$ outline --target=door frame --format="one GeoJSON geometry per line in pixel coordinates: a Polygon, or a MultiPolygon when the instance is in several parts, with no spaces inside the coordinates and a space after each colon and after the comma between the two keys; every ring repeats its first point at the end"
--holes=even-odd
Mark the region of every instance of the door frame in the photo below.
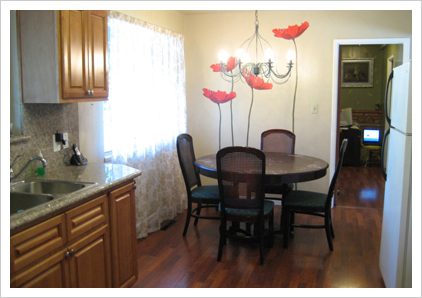
{"type": "MultiPolygon", "coordinates": [[[[337,39],[333,41],[333,58],[332,92],[331,125],[330,150],[330,164],[332,165],[336,164],[337,151],[338,145],[338,106],[339,82],[340,46],[347,45],[365,45],[388,44],[402,44],[403,48],[403,63],[409,62],[411,59],[411,37],[406,38],[394,38],[372,39],[337,39]]],[[[330,179],[334,175],[335,167],[330,167],[330,179]]]]}

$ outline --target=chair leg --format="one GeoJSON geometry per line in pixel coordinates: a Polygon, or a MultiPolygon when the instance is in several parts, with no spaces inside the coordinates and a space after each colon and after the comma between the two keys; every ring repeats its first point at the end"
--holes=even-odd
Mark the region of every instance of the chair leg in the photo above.
{"type": "Polygon", "coordinates": [[[286,207],[282,207],[282,224],[281,228],[283,233],[283,247],[286,248],[288,247],[288,241],[290,226],[290,212],[286,207]]]}
{"type": "MultiPolygon", "coordinates": [[[[252,235],[251,230],[251,223],[246,223],[246,227],[245,228],[247,233],[249,233],[249,235],[252,235]]],[[[255,228],[254,229],[255,231],[255,228]]]]}
{"type": "Polygon", "coordinates": [[[197,208],[196,213],[197,217],[195,218],[194,225],[196,226],[198,224],[199,218],[201,212],[202,204],[200,203],[199,202],[197,208]]]}
{"type": "Polygon", "coordinates": [[[272,211],[269,218],[269,236],[270,238],[269,242],[269,246],[270,248],[273,247],[274,239],[274,212],[272,211]]]}
{"type": "Polygon", "coordinates": [[[220,225],[220,235],[218,251],[217,261],[221,261],[222,255],[223,246],[226,244],[226,222],[224,221],[222,221],[220,225]]]}
{"type": "Polygon", "coordinates": [[[192,208],[192,203],[190,202],[188,203],[188,207],[187,211],[185,224],[183,233],[183,237],[185,237],[189,226],[191,216],[192,208]]]}
{"type": "Polygon", "coordinates": [[[264,218],[261,218],[258,223],[259,227],[259,241],[260,259],[260,265],[263,265],[264,263],[264,218]]]}
{"type": "Polygon", "coordinates": [[[334,239],[335,237],[334,231],[332,223],[332,219],[330,217],[330,229],[332,238],[334,239]]]}
{"type": "Polygon", "coordinates": [[[295,214],[296,213],[292,212],[290,214],[289,226],[290,224],[289,231],[289,235],[292,239],[294,236],[294,228],[295,218],[295,214]]]}
{"type": "Polygon", "coordinates": [[[331,230],[331,224],[328,216],[326,216],[324,220],[325,222],[325,230],[328,243],[330,251],[333,251],[333,246],[331,230]]]}

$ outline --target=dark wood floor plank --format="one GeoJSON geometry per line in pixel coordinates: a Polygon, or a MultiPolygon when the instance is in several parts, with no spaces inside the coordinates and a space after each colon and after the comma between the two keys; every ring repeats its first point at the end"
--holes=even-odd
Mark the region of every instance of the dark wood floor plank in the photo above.
{"type": "MultiPolygon", "coordinates": [[[[379,168],[368,168],[344,167],[338,181],[340,191],[333,209],[333,220],[335,232],[334,251],[329,252],[324,230],[296,229],[294,237],[289,243],[288,249],[283,249],[281,234],[275,237],[274,246],[266,252],[264,266],[259,266],[259,250],[257,245],[253,244],[234,242],[229,240],[224,249],[222,261],[217,263],[217,255],[219,234],[217,221],[201,220],[197,227],[190,226],[186,238],[182,237],[185,214],[178,215],[175,224],[164,231],[157,232],[138,242],[138,264],[139,278],[133,287],[157,287],[168,288],[193,287],[202,288],[211,287],[220,288],[224,287],[261,288],[313,287],[317,288],[328,287],[371,287],[375,288],[384,286],[378,266],[379,251],[384,184],[379,168]]],[[[321,220],[298,215],[295,221],[314,223],[321,220]]],[[[276,206],[275,225],[279,226],[280,208],[276,206]]]]}

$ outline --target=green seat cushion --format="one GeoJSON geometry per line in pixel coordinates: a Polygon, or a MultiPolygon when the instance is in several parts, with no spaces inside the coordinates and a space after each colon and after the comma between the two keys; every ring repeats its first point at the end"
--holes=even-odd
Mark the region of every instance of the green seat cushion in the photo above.
{"type": "Polygon", "coordinates": [[[291,191],[286,197],[283,201],[283,206],[296,209],[311,209],[315,211],[324,211],[325,203],[327,196],[327,194],[315,192],[305,191],[291,191]]]}
{"type": "Polygon", "coordinates": [[[207,200],[214,201],[219,201],[219,190],[218,185],[204,185],[206,186],[201,186],[197,187],[191,191],[191,196],[193,200],[204,201],[206,202],[207,200]]]}
{"type": "MultiPolygon", "coordinates": [[[[258,216],[259,210],[257,209],[244,209],[230,208],[226,208],[226,214],[229,215],[243,217],[254,217],[258,216]]],[[[264,215],[267,215],[272,212],[272,211],[274,207],[274,202],[266,200],[264,202],[264,215]]]]}
{"type": "Polygon", "coordinates": [[[269,184],[265,185],[265,193],[278,194],[286,194],[292,190],[293,188],[293,184],[269,184]]]}

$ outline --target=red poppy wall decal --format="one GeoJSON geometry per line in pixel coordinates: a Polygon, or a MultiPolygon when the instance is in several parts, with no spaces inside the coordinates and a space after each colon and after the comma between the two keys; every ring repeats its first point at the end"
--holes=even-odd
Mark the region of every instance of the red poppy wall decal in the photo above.
{"type": "Polygon", "coordinates": [[[236,67],[237,63],[237,59],[234,57],[229,57],[229,60],[228,58],[226,69],[227,71],[231,71],[236,67]]]}
{"type": "Polygon", "coordinates": [[[292,25],[287,28],[283,29],[273,29],[272,32],[274,33],[275,37],[282,38],[289,40],[294,39],[298,37],[309,27],[309,23],[305,20],[300,26],[296,25],[292,25]]]}
{"type": "Polygon", "coordinates": [[[212,101],[218,104],[220,104],[225,103],[235,98],[236,96],[236,92],[232,92],[228,93],[227,92],[218,90],[219,91],[213,91],[209,89],[205,88],[203,88],[203,95],[208,98],[212,101]]]}
{"type": "Polygon", "coordinates": [[[295,40],[298,37],[309,28],[309,24],[306,20],[300,26],[298,25],[292,25],[287,27],[289,28],[281,29],[273,29],[272,32],[274,33],[275,37],[281,38],[289,40],[292,40],[293,43],[295,48],[295,57],[296,61],[295,62],[296,66],[295,85],[293,98],[292,113],[292,132],[294,132],[294,123],[295,107],[297,91],[298,81],[298,69],[297,46],[295,40]]]}
{"type": "MultiPolygon", "coordinates": [[[[258,11],[255,11],[255,33],[244,41],[236,51],[236,56],[231,56],[224,50],[220,50],[219,56],[220,63],[209,65],[213,72],[218,72],[225,81],[231,83],[231,88],[230,92],[220,91],[213,91],[206,88],[203,89],[203,95],[218,104],[220,114],[219,129],[219,148],[221,148],[221,103],[230,102],[231,128],[232,146],[234,146],[233,111],[233,99],[236,95],[234,92],[234,82],[242,82],[248,84],[251,90],[251,99],[248,118],[246,141],[246,146],[249,147],[249,130],[255,90],[273,90],[273,82],[280,85],[287,82],[291,76],[291,71],[293,67],[293,62],[291,58],[287,65],[287,70],[283,73],[279,72],[272,51],[272,47],[263,37],[259,32],[259,28],[258,11]],[[253,44],[255,49],[253,50],[253,44]]],[[[300,25],[294,25],[284,29],[274,29],[273,31],[276,37],[292,40],[296,47],[295,38],[299,37],[309,27],[309,23],[305,21],[300,25]]],[[[297,70],[296,73],[296,83],[293,107],[293,116],[296,95],[297,79],[297,70]]],[[[294,121],[292,116],[293,125],[294,130],[294,121]]]]}
{"type": "MultiPolygon", "coordinates": [[[[234,57],[229,57],[226,64],[225,65],[225,71],[229,72],[233,70],[237,65],[238,62],[236,58],[234,57]]],[[[216,63],[218,64],[213,64],[210,66],[213,71],[216,72],[220,72],[223,70],[222,67],[223,64],[221,63],[216,63]]]]}
{"type": "MultiPolygon", "coordinates": [[[[207,88],[207,92],[203,89],[205,96],[216,102],[215,100],[226,100],[228,101],[234,98],[236,95],[233,91],[234,87],[234,81],[233,70],[239,65],[239,61],[234,57],[232,56],[228,58],[226,65],[223,63],[213,64],[209,67],[215,72],[219,72],[227,74],[228,72],[230,77],[229,81],[231,81],[231,92],[225,95],[221,94],[217,95],[221,98],[216,98],[215,94],[213,99],[205,94],[211,94],[207,88]],[[233,98],[230,98],[231,95],[233,98]]],[[[232,102],[230,102],[231,125],[231,132],[232,146],[234,146],[234,140],[233,117],[233,109],[232,102]]],[[[220,143],[221,145],[221,137],[219,137],[220,143]]],[[[221,118],[221,110],[220,112],[220,120],[221,118]]],[[[221,126],[221,119],[220,121],[220,128],[221,126]]],[[[219,135],[221,136],[221,132],[219,135]]],[[[218,91],[221,92],[223,91],[218,91]]],[[[219,102],[222,103],[224,102],[219,102]]]]}
{"type": "Polygon", "coordinates": [[[246,143],[248,147],[249,135],[250,121],[251,115],[254,99],[254,89],[259,90],[269,90],[273,87],[272,83],[265,82],[261,77],[257,76],[252,73],[246,71],[241,73],[246,82],[251,88],[251,102],[248,115],[247,133],[246,138],[246,143]]]}
{"type": "Polygon", "coordinates": [[[214,72],[220,72],[221,70],[221,64],[213,64],[210,66],[214,72]]]}
{"type": "Polygon", "coordinates": [[[267,90],[272,89],[273,86],[272,83],[266,83],[262,78],[251,73],[247,74],[243,74],[243,76],[247,84],[252,88],[258,90],[267,90]]]}
{"type": "Polygon", "coordinates": [[[236,92],[231,91],[230,93],[223,91],[217,90],[219,91],[215,91],[205,88],[203,88],[203,95],[218,105],[219,111],[219,149],[221,149],[221,111],[220,104],[222,104],[232,100],[236,97],[236,92]]]}

